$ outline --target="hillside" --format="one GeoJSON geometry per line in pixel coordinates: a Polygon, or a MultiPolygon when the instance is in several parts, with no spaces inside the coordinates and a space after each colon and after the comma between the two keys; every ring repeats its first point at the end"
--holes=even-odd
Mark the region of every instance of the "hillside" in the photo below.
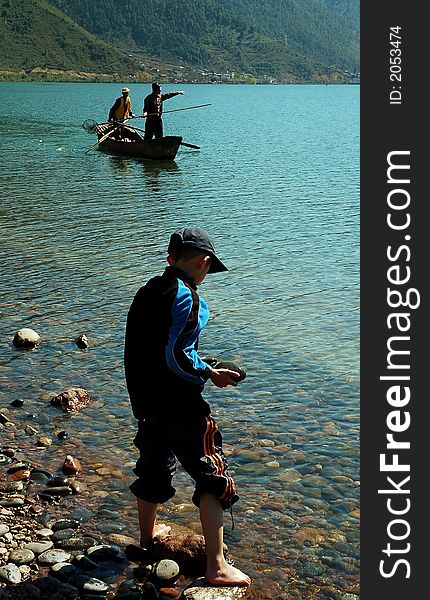
{"type": "MultiPolygon", "coordinates": [[[[260,77],[264,75],[296,80],[309,80],[319,76],[326,76],[332,60],[324,62],[299,47],[285,48],[283,35],[281,40],[275,40],[269,30],[261,31],[257,25],[249,16],[258,5],[258,13],[265,4],[256,4],[255,0],[242,0],[246,11],[238,11],[236,4],[219,0],[97,0],[51,0],[62,10],[82,26],[103,39],[135,51],[139,50],[169,60],[180,60],[189,64],[216,71],[232,70],[251,73],[260,77]]],[[[326,9],[319,3],[320,10],[326,9]]],[[[299,0],[305,4],[309,0],[299,0]]],[[[308,15],[302,12],[304,19],[308,15]]],[[[309,39],[313,38],[310,30],[309,39]]]]}
{"type": "Polygon", "coordinates": [[[360,26],[360,0],[321,0],[329,9],[345,18],[345,20],[351,24],[357,31],[360,26]]]}
{"type": "Polygon", "coordinates": [[[66,69],[78,69],[89,70],[98,73],[106,70],[124,72],[130,69],[136,69],[137,64],[121,51],[109,45],[83,29],[56,8],[44,0],[0,0],[0,68],[4,70],[14,70],[52,67],[66,69]]]}
{"type": "Polygon", "coordinates": [[[282,41],[290,49],[310,56],[314,59],[330,65],[334,65],[355,71],[359,70],[359,35],[358,22],[354,24],[355,17],[352,11],[359,5],[357,0],[263,0],[234,0],[217,0],[220,4],[246,19],[250,23],[264,33],[282,41]]]}
{"type": "Polygon", "coordinates": [[[37,71],[53,78],[80,71],[79,77],[148,80],[153,79],[152,70],[167,78],[185,81],[220,81],[222,73],[235,72],[234,81],[269,81],[275,79],[280,82],[341,81],[346,80],[341,70],[346,68],[353,70],[358,64],[358,34],[346,19],[335,14],[323,3],[332,3],[336,10],[346,10],[353,0],[265,0],[264,4],[255,0],[237,0],[233,3],[220,0],[64,0],[0,0],[0,78],[15,77],[10,71],[19,72],[22,77],[31,77],[37,71]]]}

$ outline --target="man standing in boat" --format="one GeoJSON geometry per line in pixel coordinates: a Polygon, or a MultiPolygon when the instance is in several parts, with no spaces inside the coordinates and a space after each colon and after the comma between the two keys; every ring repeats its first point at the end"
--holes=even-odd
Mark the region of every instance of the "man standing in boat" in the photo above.
{"type": "Polygon", "coordinates": [[[122,96],[116,99],[115,103],[111,108],[109,113],[108,122],[116,121],[114,122],[120,122],[130,117],[135,117],[131,109],[131,103],[129,95],[130,90],[125,86],[122,90],[122,96]]]}
{"type": "Polygon", "coordinates": [[[158,139],[163,137],[162,108],[162,103],[166,100],[178,95],[183,95],[184,91],[179,91],[162,94],[160,85],[156,83],[152,83],[152,93],[145,97],[142,117],[146,117],[144,140],[150,140],[154,137],[158,139]]]}

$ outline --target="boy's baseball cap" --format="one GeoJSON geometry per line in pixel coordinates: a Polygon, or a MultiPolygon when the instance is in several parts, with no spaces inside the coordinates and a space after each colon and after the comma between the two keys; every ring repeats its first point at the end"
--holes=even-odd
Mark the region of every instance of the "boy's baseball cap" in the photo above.
{"type": "Polygon", "coordinates": [[[185,227],[177,230],[171,235],[168,250],[169,253],[179,251],[186,248],[192,248],[200,250],[207,253],[211,258],[211,265],[208,273],[214,273],[228,271],[227,268],[216,255],[214,245],[209,235],[204,229],[197,227],[185,227]]]}

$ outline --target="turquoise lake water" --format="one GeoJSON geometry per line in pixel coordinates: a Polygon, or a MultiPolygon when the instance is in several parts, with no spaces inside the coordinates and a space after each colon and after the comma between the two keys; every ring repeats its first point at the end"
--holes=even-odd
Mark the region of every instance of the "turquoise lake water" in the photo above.
{"type": "MultiPolygon", "coordinates": [[[[35,441],[16,433],[37,460],[56,467],[67,452],[80,458],[91,483],[78,501],[87,506],[102,501],[122,514],[121,533],[134,537],[137,525],[134,500],[128,489],[136,456],[132,443],[134,427],[122,370],[123,337],[127,311],[135,292],[148,278],[164,270],[168,238],[174,229],[188,224],[207,228],[229,273],[209,276],[199,289],[211,309],[211,319],[201,338],[200,352],[241,362],[249,377],[235,389],[220,390],[208,385],[204,393],[221,428],[241,500],[235,507],[235,531],[226,518],[226,542],[238,566],[250,574],[254,582],[250,598],[319,598],[324,588],[344,593],[358,590],[359,494],[359,86],[260,86],[182,85],[186,93],[165,103],[165,110],[210,103],[209,107],[164,115],[165,135],[182,135],[185,141],[202,147],[199,151],[181,148],[174,163],[156,163],[84,151],[96,141],[80,127],[89,118],[104,122],[122,84],[73,84],[1,83],[0,88],[1,189],[0,212],[0,373],[4,382],[0,392],[0,409],[18,397],[26,401],[19,420],[29,413],[41,432],[55,438],[55,431],[66,428],[70,437],[42,451],[31,448],[35,441]],[[92,399],[90,406],[74,416],[62,416],[49,405],[49,397],[71,386],[86,387],[92,399]],[[10,342],[20,327],[31,327],[40,333],[43,342],[35,352],[17,352],[10,342]],[[91,341],[88,351],[79,351],[73,341],[82,332],[91,341]],[[107,467],[117,475],[101,475],[107,467]]],[[[163,508],[162,518],[199,529],[197,511],[189,504],[193,485],[181,471],[176,477],[177,496],[163,508]]],[[[130,85],[132,108],[138,115],[150,85],[130,85]]]]}

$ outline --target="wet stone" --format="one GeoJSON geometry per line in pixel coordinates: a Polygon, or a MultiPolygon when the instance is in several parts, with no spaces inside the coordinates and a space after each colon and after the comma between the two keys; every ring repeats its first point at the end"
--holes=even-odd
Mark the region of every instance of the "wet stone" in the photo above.
{"type": "Polygon", "coordinates": [[[20,399],[16,399],[11,402],[10,401],[10,405],[16,408],[22,407],[24,403],[24,400],[20,399]]]}
{"type": "Polygon", "coordinates": [[[17,566],[10,563],[0,567],[0,581],[11,584],[16,584],[20,583],[21,579],[21,573],[17,566]]]}
{"type": "Polygon", "coordinates": [[[74,510],[70,513],[70,519],[74,520],[80,523],[82,523],[88,520],[93,516],[93,512],[91,510],[83,508],[79,508],[74,510]]]}
{"type": "Polygon", "coordinates": [[[142,588],[133,581],[131,580],[125,580],[120,586],[116,595],[116,599],[127,600],[142,600],[142,588]]]}
{"type": "Polygon", "coordinates": [[[229,587],[210,587],[205,585],[204,578],[200,578],[193,582],[189,587],[184,590],[183,595],[184,600],[238,600],[246,595],[247,588],[235,586],[229,587]]]}
{"type": "Polygon", "coordinates": [[[64,581],[68,579],[76,573],[76,567],[70,563],[63,562],[52,565],[51,570],[52,574],[60,580],[64,581]]]}
{"type": "Polygon", "coordinates": [[[60,519],[53,523],[52,528],[54,532],[59,530],[68,529],[76,529],[80,526],[80,522],[76,519],[75,519],[69,518],[71,519],[60,519]]]}
{"type": "Polygon", "coordinates": [[[5,464],[10,464],[12,461],[13,460],[9,457],[3,454],[0,454],[0,466],[7,465],[5,464]]]}
{"type": "Polygon", "coordinates": [[[97,512],[97,517],[104,518],[117,519],[121,518],[121,514],[115,511],[113,511],[109,509],[99,509],[98,514],[97,512]]]}
{"type": "Polygon", "coordinates": [[[0,481],[0,491],[6,493],[8,493],[19,492],[23,490],[24,486],[23,482],[19,481],[0,481]]]}
{"type": "Polygon", "coordinates": [[[76,531],[73,529],[64,529],[56,531],[52,535],[52,541],[56,542],[58,541],[65,540],[74,536],[76,536],[76,531]]]}
{"type": "Polygon", "coordinates": [[[30,467],[28,462],[19,461],[12,466],[7,469],[7,474],[12,474],[18,471],[25,470],[26,470],[30,467]]]}
{"type": "Polygon", "coordinates": [[[69,484],[69,480],[66,476],[62,475],[58,475],[60,476],[55,476],[51,479],[50,479],[48,483],[48,487],[61,487],[68,486],[69,484]]]}
{"type": "Polygon", "coordinates": [[[52,478],[52,474],[48,471],[42,468],[36,467],[32,469],[32,474],[39,473],[43,474],[47,479],[51,479],[52,478]]]}
{"type": "Polygon", "coordinates": [[[97,545],[92,547],[87,550],[87,554],[91,559],[96,561],[111,560],[115,558],[119,555],[120,549],[118,546],[112,545],[103,544],[101,545],[97,545]]]}
{"type": "Polygon", "coordinates": [[[38,333],[30,328],[22,328],[16,332],[13,339],[13,344],[18,348],[33,348],[40,344],[41,339],[38,333]]]}
{"type": "Polygon", "coordinates": [[[1,499],[0,502],[0,507],[16,507],[24,505],[24,499],[22,498],[11,498],[7,499],[1,499]]]}
{"type": "Polygon", "coordinates": [[[107,524],[102,523],[97,525],[97,530],[101,533],[106,534],[115,533],[119,533],[124,530],[125,526],[126,525],[116,524],[111,524],[113,523],[107,524]]]}
{"type": "Polygon", "coordinates": [[[38,537],[43,538],[47,538],[51,536],[52,536],[53,532],[51,529],[46,528],[42,528],[40,529],[35,531],[35,533],[38,537]]]}
{"type": "Polygon", "coordinates": [[[51,549],[44,552],[38,556],[38,560],[40,564],[54,565],[54,564],[63,562],[67,562],[71,559],[71,554],[60,549],[51,549]]]}
{"type": "Polygon", "coordinates": [[[24,548],[30,550],[35,554],[41,554],[49,550],[53,547],[53,542],[51,541],[47,541],[45,542],[31,542],[25,545],[24,548]]]}
{"type": "Polygon", "coordinates": [[[313,577],[321,575],[326,571],[326,567],[320,563],[308,561],[304,561],[298,564],[297,569],[296,569],[299,575],[304,578],[309,577],[313,577]]]}
{"type": "Polygon", "coordinates": [[[46,576],[35,580],[33,584],[41,590],[41,598],[51,598],[55,594],[54,598],[64,600],[75,600],[78,596],[78,592],[77,588],[67,583],[60,582],[59,580],[51,576],[46,576]]]}
{"type": "MultiPolygon", "coordinates": [[[[37,523],[41,524],[42,525],[46,525],[52,521],[51,517],[48,512],[44,512],[40,514],[38,514],[38,516],[36,518],[37,523]]],[[[33,505],[33,507],[36,507],[41,508],[39,505],[33,505]]]]}
{"type": "Polygon", "coordinates": [[[56,542],[56,546],[62,549],[67,550],[87,550],[93,547],[97,544],[97,540],[89,536],[76,536],[56,542]]]}
{"type": "Polygon", "coordinates": [[[44,484],[46,484],[49,480],[49,479],[45,474],[38,472],[34,472],[33,470],[30,475],[30,481],[37,483],[44,484]]]}
{"type": "Polygon", "coordinates": [[[165,559],[161,560],[154,565],[153,576],[157,583],[161,584],[163,586],[168,586],[176,581],[179,575],[179,565],[174,561],[165,559]]]}
{"type": "Polygon", "coordinates": [[[73,584],[77,587],[89,593],[94,593],[98,594],[103,593],[108,591],[109,587],[106,583],[99,579],[90,577],[83,575],[76,575],[72,580],[73,584]]]}
{"type": "Polygon", "coordinates": [[[23,548],[24,549],[18,549],[10,551],[9,558],[10,562],[19,565],[23,565],[31,563],[35,559],[35,554],[31,550],[23,548]]]}
{"type": "Polygon", "coordinates": [[[142,588],[144,592],[144,596],[143,596],[145,600],[157,600],[159,597],[158,591],[156,587],[151,583],[150,582],[146,582],[142,587],[142,588]]]}
{"type": "Polygon", "coordinates": [[[98,568],[98,564],[92,560],[87,556],[83,555],[79,555],[75,556],[74,561],[79,568],[79,569],[83,570],[88,571],[94,570],[98,568]]]}
{"type": "Polygon", "coordinates": [[[49,487],[44,490],[43,490],[42,494],[46,495],[55,496],[64,496],[71,495],[72,491],[70,487],[63,486],[61,487],[49,487]]]}

